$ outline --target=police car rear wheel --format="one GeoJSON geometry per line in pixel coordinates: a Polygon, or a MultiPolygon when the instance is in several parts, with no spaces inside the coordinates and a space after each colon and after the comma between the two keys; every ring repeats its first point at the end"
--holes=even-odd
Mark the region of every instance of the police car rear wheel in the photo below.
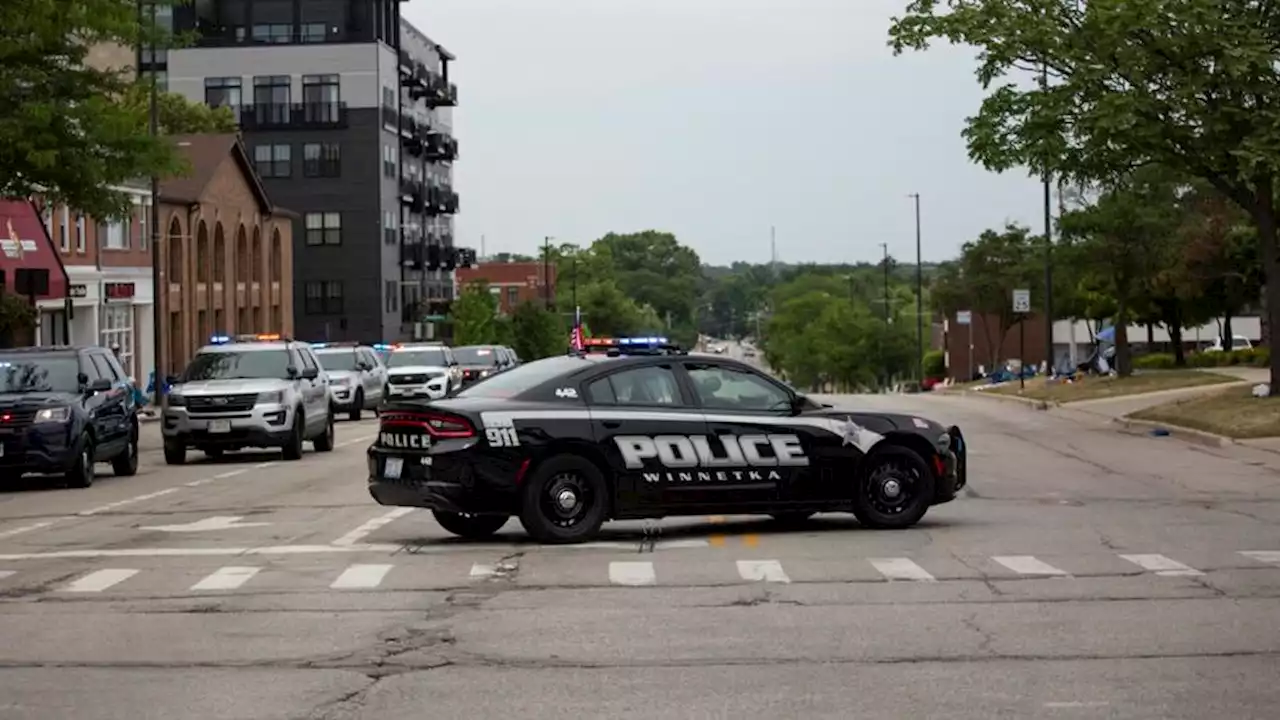
{"type": "Polygon", "coordinates": [[[439,525],[447,531],[451,533],[467,539],[482,539],[490,537],[504,526],[509,521],[509,516],[497,515],[472,515],[439,511],[433,511],[433,515],[439,525]]]}
{"type": "Polygon", "coordinates": [[[582,542],[594,537],[607,517],[608,487],[600,470],[590,461],[574,455],[559,455],[540,464],[525,485],[520,516],[521,523],[530,536],[543,543],[564,544],[582,542]]]}
{"type": "Polygon", "coordinates": [[[361,420],[365,402],[363,392],[361,391],[357,391],[353,403],[352,408],[349,412],[349,420],[354,421],[359,421],[361,420]]]}
{"type": "Polygon", "coordinates": [[[869,458],[854,498],[853,512],[863,526],[879,529],[900,529],[913,526],[923,517],[934,497],[935,479],[932,470],[919,454],[905,447],[891,446],[877,451],[869,458]]]}

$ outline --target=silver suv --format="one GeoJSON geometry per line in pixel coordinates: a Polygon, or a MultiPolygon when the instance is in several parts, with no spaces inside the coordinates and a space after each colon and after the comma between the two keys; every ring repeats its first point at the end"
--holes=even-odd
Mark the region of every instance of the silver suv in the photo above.
{"type": "Polygon", "coordinates": [[[352,343],[313,343],[312,347],[328,376],[334,413],[346,413],[351,421],[359,421],[364,410],[376,410],[382,400],[387,380],[387,370],[371,347],[352,343]]]}
{"type": "Polygon", "coordinates": [[[281,447],[286,460],[298,460],[302,454],[304,441],[311,441],[317,451],[328,452],[334,448],[334,429],[327,377],[309,344],[260,335],[214,338],[213,343],[199,349],[180,378],[174,378],[163,413],[164,456],[167,464],[183,464],[190,446],[213,456],[247,447],[281,447]]]}

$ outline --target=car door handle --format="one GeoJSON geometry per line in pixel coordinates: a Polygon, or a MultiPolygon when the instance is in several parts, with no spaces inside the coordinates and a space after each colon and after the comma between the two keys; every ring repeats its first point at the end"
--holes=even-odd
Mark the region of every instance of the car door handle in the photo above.
{"type": "Polygon", "coordinates": [[[603,421],[603,426],[608,429],[618,429],[622,426],[620,421],[603,421]]]}

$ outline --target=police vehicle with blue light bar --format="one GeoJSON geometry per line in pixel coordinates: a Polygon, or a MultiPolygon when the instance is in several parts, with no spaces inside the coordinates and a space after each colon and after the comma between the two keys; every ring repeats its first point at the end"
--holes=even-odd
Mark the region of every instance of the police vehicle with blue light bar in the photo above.
{"type": "Polygon", "coordinates": [[[359,421],[364,410],[375,410],[383,399],[388,380],[386,367],[372,347],[354,342],[319,342],[310,344],[328,377],[331,403],[335,413],[346,413],[351,421],[359,421]]]}
{"type": "Polygon", "coordinates": [[[215,336],[193,356],[181,376],[167,379],[171,386],[161,417],[165,461],[169,464],[184,464],[189,447],[213,456],[244,448],[282,448],[285,460],[301,459],[304,442],[312,442],[316,451],[330,452],[334,445],[333,417],[328,379],[311,345],[272,334],[215,336]]]}
{"type": "Polygon", "coordinates": [[[660,337],[587,339],[582,350],[527,363],[476,382],[449,398],[426,401],[390,401],[383,409],[378,437],[368,450],[369,492],[379,504],[429,508],[443,528],[465,538],[483,538],[497,532],[514,515],[533,538],[544,543],[576,543],[594,538],[605,521],[705,514],[763,514],[793,524],[821,512],[852,512],[865,527],[893,529],[914,526],[930,507],[953,500],[966,482],[967,449],[961,430],[913,415],[835,408],[815,401],[750,365],[718,355],[689,355],[660,337]]]}

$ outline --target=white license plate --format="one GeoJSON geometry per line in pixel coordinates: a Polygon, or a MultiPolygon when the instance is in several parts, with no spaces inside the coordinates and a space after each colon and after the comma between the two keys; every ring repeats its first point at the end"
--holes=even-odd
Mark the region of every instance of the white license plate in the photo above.
{"type": "Polygon", "coordinates": [[[208,424],[208,431],[211,433],[229,433],[231,430],[231,422],[228,420],[211,420],[208,424]]]}
{"type": "Polygon", "coordinates": [[[396,457],[390,457],[385,459],[383,476],[388,479],[399,479],[401,475],[403,467],[403,459],[396,457]]]}

